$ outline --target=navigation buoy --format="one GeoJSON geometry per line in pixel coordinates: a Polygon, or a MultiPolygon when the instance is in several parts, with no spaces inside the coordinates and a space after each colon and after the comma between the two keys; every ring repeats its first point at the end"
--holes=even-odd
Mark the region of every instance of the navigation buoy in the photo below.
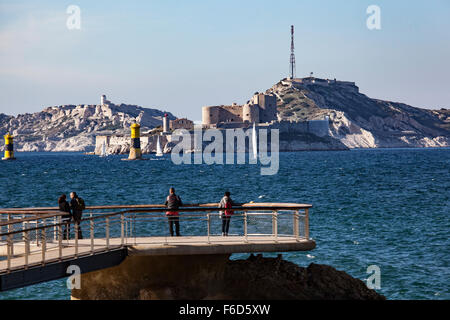
{"type": "Polygon", "coordinates": [[[137,123],[133,123],[131,126],[131,146],[129,155],[128,160],[137,160],[142,159],[142,154],[140,144],[140,125],[137,123]]]}
{"type": "Polygon", "coordinates": [[[8,133],[4,136],[5,141],[5,145],[4,158],[3,156],[2,160],[15,160],[14,153],[13,140],[13,136],[8,133]]]}

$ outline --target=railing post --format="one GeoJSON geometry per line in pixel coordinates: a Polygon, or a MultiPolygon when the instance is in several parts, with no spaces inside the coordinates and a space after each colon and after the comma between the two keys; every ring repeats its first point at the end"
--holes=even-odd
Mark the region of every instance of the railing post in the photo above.
{"type": "MultiPolygon", "coordinates": [[[[57,219],[58,221],[57,231],[58,249],[58,253],[59,259],[61,262],[62,258],[62,240],[63,236],[62,231],[62,217],[60,216],[59,215],[57,219]]],[[[67,230],[67,225],[66,228],[67,230]]]]}
{"type": "Polygon", "coordinates": [[[75,234],[75,253],[74,255],[76,259],[78,255],[78,239],[79,237],[78,236],[79,224],[76,220],[75,225],[75,232],[74,230],[75,234]]]}
{"type": "Polygon", "coordinates": [[[11,261],[13,253],[13,248],[12,250],[13,245],[12,238],[12,234],[8,234],[7,239],[7,270],[9,274],[11,267],[11,261]]]}
{"type": "Polygon", "coordinates": [[[208,244],[212,243],[210,241],[210,230],[211,224],[210,217],[210,213],[208,210],[207,215],[207,234],[208,244]]]}
{"type": "Polygon", "coordinates": [[[248,236],[247,227],[248,229],[247,220],[247,211],[244,211],[244,237],[246,244],[248,241],[248,236]]]}
{"type": "Polygon", "coordinates": [[[39,219],[36,219],[35,224],[36,231],[35,235],[36,239],[36,246],[39,246],[39,229],[37,229],[39,225],[39,219]]]}
{"type": "Polygon", "coordinates": [[[42,243],[42,265],[45,265],[45,259],[46,243],[46,230],[45,225],[42,230],[42,241],[41,239],[42,243]]]}
{"type": "Polygon", "coordinates": [[[53,236],[55,243],[58,238],[57,236],[58,228],[56,225],[57,223],[57,218],[55,215],[53,218],[54,229],[53,232],[54,234],[54,238],[53,236]]]}
{"type": "Polygon", "coordinates": [[[305,230],[305,237],[308,241],[309,239],[309,215],[308,208],[305,208],[305,220],[304,224],[305,230]]]}
{"type": "MultiPolygon", "coordinates": [[[[22,223],[22,230],[26,229],[27,228],[26,223],[24,220],[22,223]]],[[[22,235],[22,240],[25,241],[25,232],[23,232],[22,235]]],[[[22,219],[25,219],[25,214],[22,214],[22,219]]]]}
{"type": "Polygon", "coordinates": [[[125,245],[124,244],[125,228],[124,218],[124,214],[122,212],[121,217],[121,246],[125,245]]]}
{"type": "Polygon", "coordinates": [[[299,238],[299,212],[300,211],[296,210],[293,217],[294,218],[293,227],[293,233],[297,241],[299,238]]]}
{"type": "Polygon", "coordinates": [[[277,241],[278,233],[277,213],[277,211],[273,211],[272,214],[272,234],[273,234],[275,238],[275,242],[277,241]]]}
{"type": "MultiPolygon", "coordinates": [[[[91,255],[95,254],[94,253],[94,221],[92,218],[90,221],[90,239],[91,251],[91,255]]],[[[92,217],[92,214],[91,215],[92,217]]]]}
{"type": "MultiPolygon", "coordinates": [[[[8,213],[8,225],[7,230],[8,232],[12,232],[13,230],[13,225],[11,224],[10,223],[12,219],[11,215],[12,214],[8,213]]],[[[15,247],[11,246],[11,255],[14,255],[14,248],[15,247]]]]}
{"type": "Polygon", "coordinates": [[[109,239],[110,235],[109,232],[110,234],[109,221],[109,217],[106,217],[106,246],[108,251],[109,249],[109,239]]]}
{"type": "MultiPolygon", "coordinates": [[[[137,238],[137,234],[135,233],[136,225],[136,214],[133,214],[132,230],[132,234],[134,234],[134,243],[136,246],[137,238]]],[[[166,238],[166,245],[167,243],[167,236],[166,238]]]]}
{"type": "Polygon", "coordinates": [[[25,251],[25,257],[24,255],[25,263],[25,269],[28,269],[28,260],[30,252],[30,246],[29,231],[25,231],[24,233],[25,251]]]}

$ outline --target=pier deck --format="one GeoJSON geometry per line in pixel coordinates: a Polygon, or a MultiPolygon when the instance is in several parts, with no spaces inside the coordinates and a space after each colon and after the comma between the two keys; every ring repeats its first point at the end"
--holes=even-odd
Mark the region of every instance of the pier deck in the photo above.
{"type": "MultiPolygon", "coordinates": [[[[269,236],[262,235],[260,236],[248,236],[247,241],[241,236],[211,236],[209,240],[207,236],[166,237],[148,237],[130,238],[126,239],[127,244],[124,246],[127,250],[127,255],[185,255],[208,254],[223,254],[269,252],[306,251],[316,248],[314,240],[298,239],[286,236],[276,238],[269,236]]],[[[93,248],[89,239],[83,239],[78,241],[78,251],[75,246],[75,240],[65,241],[60,256],[58,243],[47,243],[44,257],[40,251],[28,255],[27,267],[40,266],[69,259],[76,265],[76,259],[80,257],[113,251],[122,247],[120,238],[111,238],[109,242],[109,248],[107,248],[106,239],[96,239],[93,248]]],[[[24,269],[25,261],[25,255],[19,254],[10,260],[10,271],[20,270],[24,269]]],[[[7,269],[7,261],[0,261],[0,274],[7,269]]]]}
{"type": "Polygon", "coordinates": [[[148,236],[141,233],[156,219],[167,221],[163,213],[165,208],[153,205],[130,208],[118,207],[125,210],[112,213],[98,212],[92,215],[92,211],[110,209],[114,207],[88,207],[90,217],[83,219],[82,228],[88,236],[82,240],[77,238],[77,225],[71,225],[72,236],[76,239],[64,240],[62,236],[66,223],[60,221],[62,213],[53,208],[33,209],[11,209],[0,211],[0,215],[7,215],[8,219],[1,222],[0,227],[7,232],[0,232],[0,291],[2,291],[69,276],[67,270],[70,265],[76,265],[84,273],[119,265],[127,256],[136,255],[146,256],[181,255],[199,255],[270,252],[307,251],[315,248],[315,243],[309,236],[308,210],[312,205],[296,204],[272,204],[246,204],[234,207],[233,224],[242,224],[242,233],[225,236],[211,234],[211,223],[220,221],[217,204],[179,208],[187,213],[179,217],[206,226],[206,235],[189,235],[177,237],[163,236],[148,236]],[[270,229],[263,233],[250,233],[249,228],[263,226],[270,229]],[[285,231],[290,230],[292,234],[278,234],[279,229],[285,231]]]}

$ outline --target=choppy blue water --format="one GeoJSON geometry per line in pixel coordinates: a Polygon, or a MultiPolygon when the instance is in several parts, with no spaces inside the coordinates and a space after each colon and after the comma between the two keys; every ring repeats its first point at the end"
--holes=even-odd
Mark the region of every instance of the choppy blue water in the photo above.
{"type": "MultiPolygon", "coordinates": [[[[450,263],[450,149],[376,149],[341,152],[305,152],[280,154],[280,170],[275,176],[261,176],[258,165],[174,165],[166,155],[165,160],[130,162],[120,160],[120,156],[104,158],[79,154],[55,153],[17,153],[17,162],[0,162],[0,207],[55,206],[56,199],[63,192],[77,191],[89,205],[162,203],[170,186],[174,186],[185,202],[218,202],[225,189],[231,190],[235,202],[293,202],[312,203],[310,224],[311,236],[317,241],[317,248],[310,252],[284,253],[284,258],[306,267],[311,262],[330,265],[363,280],[369,276],[366,272],[369,265],[379,265],[381,272],[381,287],[378,291],[389,299],[449,299],[450,263]]],[[[0,293],[0,299],[69,299],[70,293],[64,279],[0,293]]],[[[236,255],[235,258],[244,258],[248,255],[236,255]]]]}

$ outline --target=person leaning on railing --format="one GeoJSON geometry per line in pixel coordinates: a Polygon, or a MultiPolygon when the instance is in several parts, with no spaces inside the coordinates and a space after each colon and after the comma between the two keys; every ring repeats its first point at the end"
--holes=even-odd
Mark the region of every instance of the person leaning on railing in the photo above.
{"type": "Polygon", "coordinates": [[[174,235],[173,226],[175,223],[176,235],[176,236],[180,236],[179,215],[178,208],[183,205],[182,204],[181,198],[177,195],[175,194],[175,190],[174,188],[170,188],[170,193],[168,197],[166,198],[165,205],[167,207],[168,211],[167,210],[166,215],[168,218],[170,235],[172,236],[174,235]]]}
{"type": "Polygon", "coordinates": [[[229,227],[230,223],[231,216],[234,214],[233,210],[230,210],[234,204],[234,203],[230,196],[230,192],[226,191],[223,198],[221,200],[218,207],[223,208],[227,210],[220,211],[220,215],[222,219],[222,236],[228,236],[229,227]]]}
{"type": "Polygon", "coordinates": [[[78,230],[78,239],[83,239],[82,234],[80,223],[81,223],[82,216],[82,212],[85,208],[85,204],[84,200],[77,195],[76,192],[71,192],[70,197],[71,195],[71,199],[70,206],[72,210],[72,216],[78,230]]]}
{"type": "Polygon", "coordinates": [[[72,214],[69,202],[66,200],[66,196],[67,195],[63,194],[58,198],[58,202],[59,210],[63,212],[66,212],[67,214],[62,216],[62,221],[65,225],[64,231],[63,234],[63,239],[65,240],[70,238],[70,221],[72,218],[72,214]]]}

